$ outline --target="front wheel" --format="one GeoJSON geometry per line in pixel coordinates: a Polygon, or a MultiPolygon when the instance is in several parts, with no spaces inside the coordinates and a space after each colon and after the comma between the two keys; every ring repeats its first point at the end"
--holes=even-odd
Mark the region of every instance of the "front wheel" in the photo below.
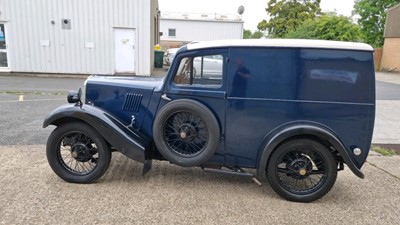
{"type": "Polygon", "coordinates": [[[46,152],[48,161],[52,169],[59,177],[68,182],[77,183],[90,183],[101,177],[107,171],[111,158],[111,152],[108,145],[98,132],[88,125],[84,123],[65,123],[56,128],[51,134],[48,139],[46,152]]]}
{"type": "Polygon", "coordinates": [[[274,191],[284,198],[290,201],[301,202],[310,202],[318,199],[325,195],[333,186],[336,180],[337,174],[337,163],[329,149],[321,143],[310,139],[295,139],[284,143],[274,151],[269,161],[267,168],[267,176],[270,184],[274,191]]]}

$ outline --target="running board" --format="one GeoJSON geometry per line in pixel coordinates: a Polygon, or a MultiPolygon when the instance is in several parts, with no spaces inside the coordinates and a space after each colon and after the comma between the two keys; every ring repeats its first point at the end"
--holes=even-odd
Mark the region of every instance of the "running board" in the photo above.
{"type": "Polygon", "coordinates": [[[235,175],[239,176],[248,177],[252,178],[252,179],[257,185],[262,186],[262,183],[251,173],[249,173],[239,168],[236,169],[226,168],[230,170],[224,170],[221,168],[216,168],[202,167],[202,168],[204,172],[215,173],[231,175],[235,175]]]}

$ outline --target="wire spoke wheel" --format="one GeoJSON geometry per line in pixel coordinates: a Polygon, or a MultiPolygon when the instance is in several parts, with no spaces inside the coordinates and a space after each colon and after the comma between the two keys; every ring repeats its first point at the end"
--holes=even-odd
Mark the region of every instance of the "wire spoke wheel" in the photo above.
{"type": "Polygon", "coordinates": [[[153,129],[154,141],[157,148],[164,157],[171,162],[181,166],[197,166],[202,164],[212,157],[216,151],[220,141],[220,132],[219,125],[213,113],[204,105],[194,100],[188,99],[180,99],[168,103],[158,112],[153,125],[153,129]]]}
{"type": "Polygon", "coordinates": [[[98,132],[88,125],[84,123],[74,122],[76,123],[66,123],[59,126],[52,132],[48,139],[46,151],[48,161],[52,169],[58,176],[66,181],[76,183],[90,183],[101,177],[107,171],[111,158],[111,151],[109,146],[98,132]]]}
{"type": "Polygon", "coordinates": [[[68,133],[59,140],[59,147],[58,156],[62,166],[67,170],[75,174],[80,175],[84,175],[89,173],[93,171],[97,165],[99,154],[96,145],[91,138],[84,134],[80,132],[72,132],[68,133]]]}
{"type": "Polygon", "coordinates": [[[326,163],[323,158],[311,149],[304,149],[304,151],[291,151],[285,154],[278,160],[277,167],[277,174],[279,181],[284,188],[291,192],[300,194],[309,192],[315,189],[320,185],[324,183],[327,177],[326,163]]]}
{"type": "Polygon", "coordinates": [[[287,200],[301,202],[309,202],[320,198],[326,194],[332,187],[336,181],[337,173],[337,163],[329,149],[320,143],[311,139],[294,139],[284,143],[274,151],[269,161],[267,168],[267,176],[274,191],[287,200]]]}
{"type": "Polygon", "coordinates": [[[183,111],[172,114],[166,121],[164,129],[164,137],[166,142],[169,149],[175,153],[184,157],[189,157],[194,156],[202,152],[207,144],[208,130],[206,125],[204,121],[198,116],[190,112],[183,111]]]}

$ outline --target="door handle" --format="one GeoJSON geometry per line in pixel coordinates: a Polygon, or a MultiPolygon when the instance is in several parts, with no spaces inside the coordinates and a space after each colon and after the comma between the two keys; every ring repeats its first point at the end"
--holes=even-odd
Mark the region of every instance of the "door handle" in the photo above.
{"type": "Polygon", "coordinates": [[[171,98],[167,97],[167,95],[165,93],[160,97],[165,100],[169,101],[173,100],[171,98]]]}

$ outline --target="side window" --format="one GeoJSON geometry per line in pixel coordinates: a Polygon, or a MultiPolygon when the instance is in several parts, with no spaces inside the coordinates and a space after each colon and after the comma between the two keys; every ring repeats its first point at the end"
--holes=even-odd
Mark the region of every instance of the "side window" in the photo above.
{"type": "Polygon", "coordinates": [[[288,48],[232,48],[230,57],[228,81],[229,86],[228,93],[228,97],[249,98],[287,99],[293,99],[296,94],[296,87],[297,81],[295,77],[298,65],[296,49],[288,48]]]}
{"type": "Polygon", "coordinates": [[[224,58],[223,55],[205,55],[201,56],[189,57],[182,58],[180,62],[179,67],[175,76],[173,83],[178,86],[196,86],[210,88],[217,88],[222,87],[224,58]]]}
{"type": "Polygon", "coordinates": [[[374,82],[372,69],[371,67],[373,59],[371,53],[367,52],[344,50],[305,49],[302,49],[299,56],[302,63],[301,70],[298,72],[302,74],[301,81],[302,89],[298,93],[298,98],[303,99],[321,101],[332,101],[355,102],[369,101],[369,99],[374,98],[373,92],[365,91],[373,89],[374,82]]]}

